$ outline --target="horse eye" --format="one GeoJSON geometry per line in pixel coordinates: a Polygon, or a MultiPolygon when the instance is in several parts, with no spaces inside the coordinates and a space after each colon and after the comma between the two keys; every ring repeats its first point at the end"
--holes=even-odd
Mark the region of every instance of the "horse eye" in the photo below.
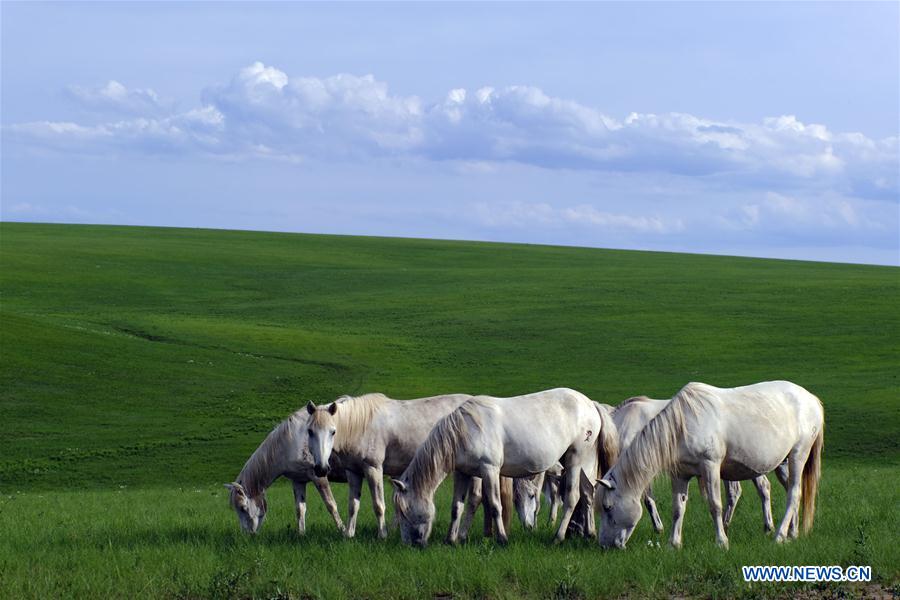
{"type": "Polygon", "coordinates": [[[331,433],[332,437],[333,435],[334,437],[336,430],[332,430],[331,433]]]}

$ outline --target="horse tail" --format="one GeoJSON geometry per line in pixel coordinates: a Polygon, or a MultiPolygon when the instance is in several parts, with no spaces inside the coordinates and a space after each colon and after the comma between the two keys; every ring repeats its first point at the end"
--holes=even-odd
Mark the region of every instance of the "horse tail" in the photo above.
{"type": "Polygon", "coordinates": [[[815,514],[818,485],[821,475],[821,455],[824,443],[824,420],[822,426],[811,448],[803,470],[802,479],[802,528],[804,534],[812,530],[815,514]]]}
{"type": "Polygon", "coordinates": [[[502,519],[504,527],[508,536],[511,520],[511,516],[514,510],[513,491],[513,479],[509,477],[500,477],[500,488],[502,515],[502,519]]]}
{"type": "Polygon", "coordinates": [[[600,417],[601,425],[597,440],[598,466],[597,480],[603,477],[612,467],[618,459],[619,451],[619,436],[617,428],[608,410],[601,405],[595,402],[594,405],[600,417]]]}

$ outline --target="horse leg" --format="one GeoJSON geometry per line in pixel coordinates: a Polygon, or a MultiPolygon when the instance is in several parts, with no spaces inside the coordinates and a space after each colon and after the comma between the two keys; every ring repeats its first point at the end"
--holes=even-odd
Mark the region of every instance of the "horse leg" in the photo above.
{"type": "Polygon", "coordinates": [[[351,538],[355,536],[356,523],[359,509],[363,477],[356,473],[347,469],[346,474],[348,485],[348,519],[347,528],[345,533],[346,537],[351,538]]]}
{"type": "Polygon", "coordinates": [[[596,537],[597,533],[596,529],[595,512],[593,508],[593,493],[581,493],[581,501],[586,511],[586,533],[585,537],[590,539],[596,537]]]}
{"type": "Polygon", "coordinates": [[[467,541],[467,537],[473,521],[475,513],[482,502],[482,480],[478,477],[471,477],[466,502],[466,509],[461,523],[459,537],[461,542],[467,541]]]}
{"type": "Polygon", "coordinates": [[[563,513],[561,521],[555,537],[555,543],[561,543],[565,538],[568,527],[578,503],[580,495],[579,478],[581,471],[581,467],[576,465],[567,465],[565,469],[563,477],[560,484],[560,490],[563,501],[563,513]]]}
{"type": "MultiPolygon", "coordinates": [[[[786,491],[788,490],[788,470],[787,461],[785,461],[777,467],[775,471],[777,478],[786,491]]],[[[798,538],[799,513],[795,514],[792,520],[790,530],[790,537],[794,538],[798,538]]]]}
{"type": "Polygon", "coordinates": [[[652,495],[652,486],[648,486],[643,495],[643,500],[653,523],[654,530],[658,533],[662,533],[665,530],[654,499],[652,495]]]}
{"type": "Polygon", "coordinates": [[[546,472],[542,472],[539,476],[534,479],[535,498],[536,502],[535,515],[535,526],[537,526],[537,518],[540,512],[541,506],[541,499],[542,495],[541,492],[544,487],[546,476],[546,472]]]}
{"type": "Polygon", "coordinates": [[[716,531],[717,544],[722,547],[727,549],[729,544],[722,517],[721,491],[720,466],[718,463],[707,463],[702,467],[703,473],[702,477],[710,512],[716,531]]]}
{"type": "MultiPolygon", "coordinates": [[[[492,538],[494,534],[492,515],[486,504],[486,499],[488,495],[487,484],[484,478],[482,478],[482,493],[483,515],[483,538],[492,538]]],[[[502,507],[502,500],[501,505],[502,507]]]]}
{"type": "Polygon", "coordinates": [[[767,476],[763,475],[754,479],[753,481],[761,500],[764,522],[764,530],[767,534],[774,529],[774,525],[771,504],[771,485],[767,476]]]}
{"type": "Polygon", "coordinates": [[[451,508],[451,521],[446,540],[447,543],[455,545],[459,542],[459,536],[460,524],[463,518],[463,512],[465,508],[466,496],[471,486],[471,477],[457,471],[454,474],[453,496],[451,508]]]}
{"type": "Polygon", "coordinates": [[[295,500],[296,512],[299,533],[301,536],[306,534],[306,512],[307,508],[306,501],[306,482],[292,481],[293,491],[295,500]]]}
{"type": "Polygon", "coordinates": [[[483,475],[484,491],[484,499],[486,507],[490,510],[490,514],[493,522],[493,530],[499,543],[506,544],[508,539],[503,522],[499,468],[491,468],[483,475]]]}
{"type": "Polygon", "coordinates": [[[726,503],[724,517],[724,527],[727,532],[731,522],[738,502],[742,494],[742,484],[738,481],[725,481],[726,497],[726,503]]]}
{"type": "Polygon", "coordinates": [[[364,470],[364,474],[368,484],[372,498],[374,512],[376,517],[378,529],[378,539],[387,539],[387,530],[385,522],[385,512],[384,487],[383,471],[381,467],[373,466],[367,466],[364,470]]]}
{"type": "Polygon", "coordinates": [[[673,547],[678,548],[682,547],[682,529],[685,510],[688,497],[688,487],[690,479],[686,478],[673,476],[672,481],[673,521],[670,543],[673,547]]]}
{"type": "Polygon", "coordinates": [[[550,505],[550,509],[548,517],[551,524],[555,524],[558,516],[558,512],[561,504],[561,499],[559,491],[559,480],[555,478],[548,478],[545,488],[545,493],[547,497],[547,501],[550,505]]]}
{"type": "Polygon", "coordinates": [[[789,534],[789,531],[794,525],[793,521],[798,517],[800,501],[801,497],[802,473],[808,451],[801,457],[794,453],[788,457],[787,493],[786,510],[785,515],[777,531],[775,539],[776,543],[783,543],[789,534]]]}
{"type": "Polygon", "coordinates": [[[320,495],[328,511],[335,523],[339,531],[343,533],[345,531],[345,527],[339,513],[338,507],[327,479],[323,477],[314,479],[313,483],[320,495]]]}

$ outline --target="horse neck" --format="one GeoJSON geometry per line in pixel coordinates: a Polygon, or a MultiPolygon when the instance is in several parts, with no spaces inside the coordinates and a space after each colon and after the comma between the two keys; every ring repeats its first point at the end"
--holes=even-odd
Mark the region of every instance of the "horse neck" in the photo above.
{"type": "Polygon", "coordinates": [[[280,426],[270,434],[250,457],[239,475],[239,481],[247,490],[251,496],[255,496],[263,492],[279,477],[285,472],[286,457],[292,454],[291,449],[292,441],[296,436],[291,432],[280,426]]]}
{"type": "Polygon", "coordinates": [[[334,416],[336,428],[338,432],[335,440],[334,451],[342,453],[348,453],[352,454],[363,449],[365,435],[376,413],[381,410],[387,403],[387,399],[375,394],[348,399],[345,404],[334,416]]]}
{"type": "Polygon", "coordinates": [[[417,473],[415,477],[416,481],[412,484],[416,494],[423,498],[432,497],[435,493],[438,487],[453,469],[452,466],[448,466],[444,461],[439,461],[435,467],[430,469],[426,473],[421,472],[417,473]]]}
{"type": "Polygon", "coordinates": [[[463,419],[458,413],[452,413],[440,421],[433,429],[428,438],[417,451],[407,470],[414,489],[421,496],[433,495],[436,489],[440,484],[455,467],[455,448],[459,440],[460,429],[463,419]]]}
{"type": "Polygon", "coordinates": [[[613,470],[615,474],[621,475],[616,480],[617,484],[637,494],[643,493],[657,475],[664,471],[672,471],[679,461],[680,446],[679,441],[683,436],[684,420],[680,407],[668,405],[644,426],[621,455],[613,470]]]}

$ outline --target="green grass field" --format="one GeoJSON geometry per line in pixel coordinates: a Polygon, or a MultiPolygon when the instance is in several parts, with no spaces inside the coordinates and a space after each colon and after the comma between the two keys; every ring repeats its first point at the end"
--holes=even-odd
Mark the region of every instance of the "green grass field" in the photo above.
{"type": "MultiPolygon", "coordinates": [[[[900,269],[882,267],[520,245],[199,230],[1,223],[0,239],[0,597],[371,597],[585,598],[627,595],[771,596],[820,593],[837,597],[900,592],[900,269]],[[401,399],[450,391],[510,395],[567,385],[612,405],[635,393],[668,398],[690,380],[733,386],[769,379],[791,379],[822,397],[826,411],[825,463],[816,526],[811,536],[780,548],[762,533],[759,502],[748,483],[730,533],[731,550],[717,550],[709,515],[695,488],[687,510],[684,550],[670,551],[644,518],[625,552],[603,552],[585,539],[551,547],[549,526],[529,535],[516,524],[505,549],[477,536],[466,547],[449,548],[435,542],[424,552],[404,548],[396,531],[385,544],[377,541],[367,492],[357,540],[341,540],[316,496],[311,499],[307,538],[295,536],[289,486],[279,482],[270,493],[270,515],[257,538],[241,535],[221,484],[232,479],[270,428],[308,400],[327,401],[341,394],[380,391],[401,399]],[[740,565],[872,565],[874,586],[841,584],[747,585],[741,580],[740,565]]],[[[442,488],[433,543],[442,537],[448,521],[448,490],[442,488]]],[[[667,529],[671,512],[666,481],[657,482],[657,497],[667,529]]],[[[780,517],[785,496],[775,482],[775,513],[780,517]]],[[[345,515],[345,485],[334,486],[345,515]]]]}

